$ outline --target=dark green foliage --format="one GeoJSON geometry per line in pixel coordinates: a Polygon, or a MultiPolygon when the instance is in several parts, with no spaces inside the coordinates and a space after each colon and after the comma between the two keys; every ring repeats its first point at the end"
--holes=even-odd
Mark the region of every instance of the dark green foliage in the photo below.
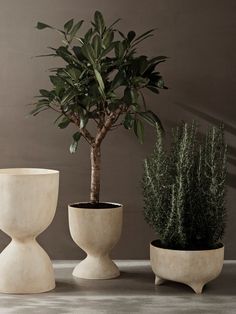
{"type": "MultiPolygon", "coordinates": [[[[141,35],[136,35],[135,31],[130,31],[125,35],[113,27],[119,20],[115,21],[112,25],[107,26],[101,13],[96,10],[91,26],[85,34],[81,36],[81,28],[83,20],[76,22],[72,19],[65,23],[62,30],[40,22],[35,27],[40,30],[51,29],[62,35],[62,45],[56,48],[49,47],[50,53],[43,56],[51,56],[63,60],[64,65],[60,67],[51,69],[50,81],[53,87],[49,90],[40,89],[39,100],[35,103],[35,109],[31,112],[34,116],[47,109],[53,109],[58,113],[57,124],[62,129],[72,123],[78,126],[78,131],[91,144],[93,140],[86,138],[89,132],[83,132],[88,122],[92,120],[100,131],[105,124],[106,119],[111,117],[113,112],[117,112],[117,117],[112,121],[111,128],[115,125],[116,120],[121,117],[119,125],[123,125],[127,129],[132,129],[142,143],[144,130],[142,121],[147,122],[153,125],[160,122],[157,116],[147,109],[142,92],[144,88],[158,94],[160,89],[166,88],[162,77],[157,69],[158,65],[166,60],[165,56],[150,58],[144,55],[138,55],[136,49],[140,42],[153,35],[154,30],[150,30],[141,35]]],[[[70,148],[71,153],[76,151],[78,140],[75,140],[70,148]]]]}
{"type": "Polygon", "coordinates": [[[145,161],[143,181],[142,180],[144,199],[144,213],[145,219],[154,229],[158,234],[163,246],[174,249],[202,249],[214,247],[223,236],[225,227],[226,212],[225,205],[226,154],[226,146],[224,142],[224,136],[223,127],[211,127],[206,136],[202,138],[197,135],[197,128],[194,122],[190,125],[184,123],[177,127],[173,132],[173,139],[170,150],[166,150],[163,146],[162,132],[157,127],[157,140],[153,154],[145,161]]]}

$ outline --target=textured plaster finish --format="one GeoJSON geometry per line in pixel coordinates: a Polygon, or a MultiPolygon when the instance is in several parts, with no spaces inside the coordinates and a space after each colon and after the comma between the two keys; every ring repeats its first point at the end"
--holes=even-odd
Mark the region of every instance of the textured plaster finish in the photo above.
{"type": "Polygon", "coordinates": [[[55,285],[54,273],[50,259],[47,254],[36,241],[36,237],[49,226],[52,221],[55,214],[57,204],[59,181],[59,172],[57,171],[42,169],[0,169],[0,229],[13,238],[8,246],[4,249],[0,255],[0,292],[11,293],[38,293],[54,289],[55,285]]]}
{"type": "Polygon", "coordinates": [[[224,256],[224,247],[218,248],[218,249],[199,251],[190,251],[172,250],[160,248],[150,244],[150,254],[152,269],[156,276],[155,281],[155,285],[160,285],[164,283],[164,280],[169,280],[178,282],[183,283],[188,285],[198,294],[200,294],[204,285],[214,279],[219,275],[221,271],[223,266],[224,256]]]}
{"type": "Polygon", "coordinates": [[[168,281],[164,286],[156,286],[153,284],[154,276],[151,269],[149,261],[116,261],[121,271],[121,276],[114,280],[94,281],[82,279],[78,279],[72,276],[72,269],[76,265],[76,261],[68,261],[66,262],[55,262],[54,264],[57,284],[55,290],[43,294],[25,295],[12,295],[0,294],[0,314],[7,314],[97,314],[119,314],[124,313],[131,314],[135,313],[162,314],[235,314],[236,310],[236,263],[228,263],[224,265],[222,273],[218,278],[207,285],[204,290],[204,294],[200,295],[194,294],[188,286],[168,281]]]}
{"type": "Polygon", "coordinates": [[[120,274],[119,270],[113,261],[110,259],[109,254],[120,238],[122,227],[123,207],[99,209],[83,208],[78,208],[69,206],[69,226],[71,235],[76,244],[87,253],[87,257],[74,268],[73,275],[76,277],[90,279],[106,279],[118,277],[120,274]]]}

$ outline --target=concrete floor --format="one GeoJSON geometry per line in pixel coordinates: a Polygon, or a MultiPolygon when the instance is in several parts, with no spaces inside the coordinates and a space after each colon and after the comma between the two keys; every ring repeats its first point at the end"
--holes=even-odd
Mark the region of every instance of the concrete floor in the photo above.
{"type": "Polygon", "coordinates": [[[148,261],[121,261],[117,262],[122,272],[120,278],[111,280],[95,281],[76,279],[72,277],[72,270],[75,265],[75,261],[56,261],[54,264],[56,276],[57,286],[55,290],[48,293],[33,295],[12,295],[0,294],[0,314],[10,313],[19,314],[32,314],[36,313],[51,314],[65,314],[69,313],[76,314],[100,314],[139,313],[176,314],[181,313],[200,314],[204,313],[214,314],[218,313],[231,314],[236,313],[236,262],[225,262],[221,276],[214,281],[208,284],[204,289],[202,295],[197,295],[188,287],[184,285],[171,282],[167,282],[163,285],[158,287],[154,286],[154,276],[150,268],[148,261]]]}

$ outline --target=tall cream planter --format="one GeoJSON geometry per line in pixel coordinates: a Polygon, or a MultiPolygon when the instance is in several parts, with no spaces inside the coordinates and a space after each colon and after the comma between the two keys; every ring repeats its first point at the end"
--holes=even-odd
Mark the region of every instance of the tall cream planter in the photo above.
{"type": "Polygon", "coordinates": [[[83,203],[72,205],[69,206],[69,226],[71,235],[76,244],[87,253],[87,257],[74,268],[73,275],[76,277],[88,279],[108,279],[118,277],[120,274],[119,270],[113,261],[110,259],[109,254],[111,250],[119,240],[121,234],[123,209],[122,205],[116,204],[113,203],[111,208],[82,208],[83,203]]]}
{"type": "Polygon", "coordinates": [[[0,292],[9,293],[36,293],[48,291],[55,287],[54,273],[51,261],[47,254],[36,241],[36,237],[49,226],[53,219],[56,209],[58,196],[59,178],[59,172],[54,170],[23,168],[15,168],[10,169],[0,169],[0,228],[13,239],[8,246],[4,249],[0,255],[0,292]]]}
{"type": "Polygon", "coordinates": [[[183,283],[189,286],[198,294],[200,294],[205,284],[216,278],[221,272],[223,266],[224,256],[224,246],[216,249],[194,251],[174,250],[161,248],[155,245],[156,241],[153,241],[150,245],[150,256],[152,269],[155,274],[155,284],[158,285],[162,284],[165,280],[169,280],[183,283]]]}

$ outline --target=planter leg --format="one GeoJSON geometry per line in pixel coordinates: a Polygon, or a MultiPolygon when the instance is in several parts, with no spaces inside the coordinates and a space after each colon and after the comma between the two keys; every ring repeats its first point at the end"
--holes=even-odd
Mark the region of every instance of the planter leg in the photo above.
{"type": "Polygon", "coordinates": [[[162,285],[165,281],[165,280],[157,276],[155,276],[155,285],[162,285]]]}
{"type": "Polygon", "coordinates": [[[7,293],[39,293],[51,290],[55,288],[55,282],[52,264],[47,254],[37,242],[34,238],[29,238],[22,240],[13,239],[9,245],[4,249],[0,255],[0,292],[7,293]]]}
{"type": "Polygon", "coordinates": [[[202,291],[204,284],[200,283],[193,283],[188,285],[193,289],[196,294],[201,294],[202,292],[202,291]]]}
{"type": "Polygon", "coordinates": [[[73,271],[73,276],[80,278],[87,279],[109,279],[118,277],[120,274],[119,270],[115,263],[110,259],[109,255],[99,256],[93,256],[88,254],[86,258],[75,267],[73,271]]]}

